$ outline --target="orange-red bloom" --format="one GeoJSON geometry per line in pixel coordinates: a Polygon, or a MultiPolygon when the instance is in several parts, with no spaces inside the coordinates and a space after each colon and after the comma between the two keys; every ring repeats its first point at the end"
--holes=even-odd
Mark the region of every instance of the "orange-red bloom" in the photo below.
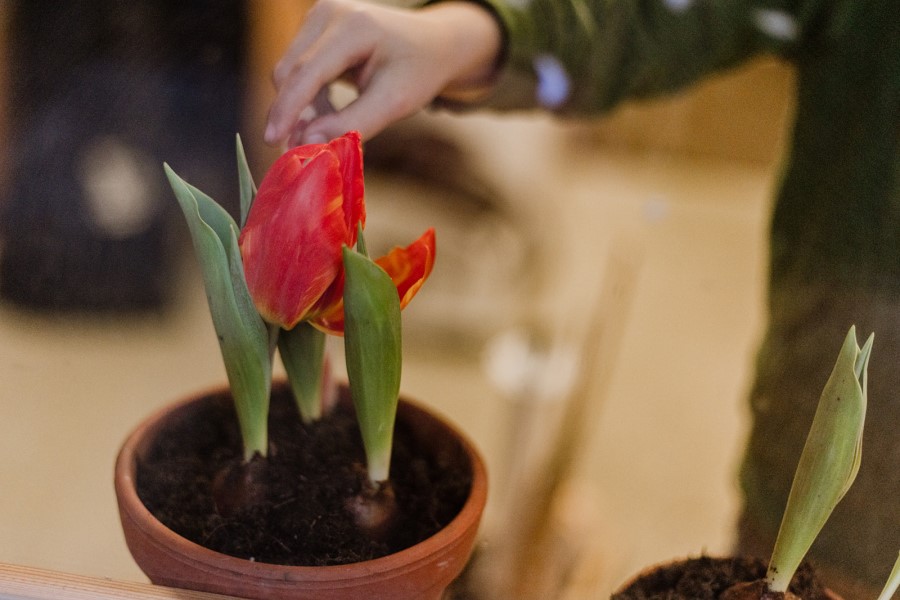
{"type": "Polygon", "coordinates": [[[240,236],[239,243],[248,287],[257,309],[265,320],[289,329],[306,318],[311,309],[342,271],[342,246],[356,244],[357,225],[365,222],[361,141],[358,133],[351,132],[326,144],[314,144],[294,148],[278,159],[263,179],[240,236]]]}
{"type": "MultiPolygon", "coordinates": [[[[383,257],[376,259],[376,263],[384,269],[391,278],[398,291],[401,309],[408,305],[432,271],[436,253],[435,230],[431,228],[406,248],[396,247],[383,257]]],[[[318,310],[313,309],[310,324],[323,331],[335,335],[341,335],[344,327],[343,296],[344,277],[342,273],[335,283],[323,297],[318,310]]]]}
{"type": "MultiPolygon", "coordinates": [[[[294,148],[277,160],[262,181],[240,236],[239,242],[247,284],[257,309],[265,320],[289,329],[304,319],[325,332],[340,335],[343,331],[343,280],[342,247],[356,244],[357,225],[364,225],[365,213],[361,141],[358,132],[351,132],[326,144],[313,144],[294,148]]],[[[408,303],[431,272],[435,254],[434,230],[429,230],[407,248],[397,248],[376,262],[386,270],[398,288],[402,307],[408,303]]]]}

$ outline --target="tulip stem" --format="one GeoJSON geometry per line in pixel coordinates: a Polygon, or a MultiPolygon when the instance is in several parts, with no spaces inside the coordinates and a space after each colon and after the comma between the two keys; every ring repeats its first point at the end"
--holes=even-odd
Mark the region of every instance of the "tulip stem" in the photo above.
{"type": "Polygon", "coordinates": [[[321,419],[323,412],[323,373],[325,346],[325,334],[305,322],[301,322],[290,330],[281,330],[278,342],[278,348],[303,422],[308,424],[321,419]]]}

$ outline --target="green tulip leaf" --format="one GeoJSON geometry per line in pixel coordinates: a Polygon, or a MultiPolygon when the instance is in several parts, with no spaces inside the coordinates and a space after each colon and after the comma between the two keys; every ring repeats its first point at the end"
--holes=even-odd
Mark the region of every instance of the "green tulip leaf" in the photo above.
{"type": "Polygon", "coordinates": [[[239,179],[240,197],[240,225],[242,228],[245,223],[257,191],[257,188],[252,176],[241,139],[240,135],[236,135],[237,166],[239,179]]]}
{"type": "Polygon", "coordinates": [[[363,228],[362,223],[357,223],[357,238],[356,251],[363,256],[368,258],[369,256],[363,232],[363,228]]]}
{"type": "Polygon", "coordinates": [[[237,226],[228,213],[210,197],[182,180],[168,165],[164,166],[168,179],[187,221],[193,244],[202,272],[208,303],[235,403],[244,444],[245,458],[249,459],[256,453],[265,455],[267,447],[267,419],[271,377],[271,350],[270,333],[254,306],[247,287],[237,242],[237,226]]]}
{"type": "Polygon", "coordinates": [[[369,479],[374,483],[386,481],[389,477],[390,460],[394,426],[399,394],[401,371],[401,330],[400,305],[397,289],[386,272],[374,262],[362,254],[344,247],[343,258],[345,273],[344,303],[345,323],[344,330],[346,361],[351,394],[357,414],[366,453],[369,479]]]}
{"type": "Polygon", "coordinates": [[[833,370],[823,390],[795,475],[769,566],[767,577],[769,588],[776,592],[784,592],[803,559],[835,507],[850,487],[860,466],[862,437],[867,401],[867,371],[874,335],[870,336],[862,349],[857,344],[855,327],[850,327],[833,370]]]}
{"type": "Polygon", "coordinates": [[[326,335],[305,322],[301,322],[290,330],[281,330],[278,342],[279,352],[302,419],[306,424],[321,419],[323,411],[322,402],[324,356],[326,335]]]}

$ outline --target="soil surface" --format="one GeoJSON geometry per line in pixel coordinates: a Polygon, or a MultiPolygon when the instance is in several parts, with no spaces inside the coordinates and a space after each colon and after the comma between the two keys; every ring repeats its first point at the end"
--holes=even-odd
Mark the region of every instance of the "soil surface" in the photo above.
{"type": "Polygon", "coordinates": [[[137,489],[142,502],[162,523],[182,536],[208,548],[237,557],[275,564],[318,566],[344,564],[372,559],[399,551],[428,538],[450,522],[461,510],[471,486],[470,467],[453,458],[453,453],[440,452],[434,457],[425,454],[407,425],[398,419],[390,474],[398,510],[390,531],[377,540],[359,529],[345,506],[362,491],[366,479],[361,439],[350,401],[341,402],[336,412],[310,427],[302,424],[292,398],[285,388],[274,388],[270,413],[270,449],[261,476],[265,491],[263,500],[226,517],[216,511],[211,485],[217,474],[241,461],[242,451],[235,413],[229,396],[219,396],[164,433],[137,468],[137,489]]]}
{"type": "MultiPolygon", "coordinates": [[[[648,572],[625,588],[611,596],[611,600],[718,600],[726,590],[737,583],[758,580],[766,577],[767,563],[761,560],[741,558],[721,558],[699,557],[673,563],[648,572]]],[[[805,600],[830,600],[822,584],[817,579],[810,564],[803,564],[795,576],[789,591],[805,600]]]]}

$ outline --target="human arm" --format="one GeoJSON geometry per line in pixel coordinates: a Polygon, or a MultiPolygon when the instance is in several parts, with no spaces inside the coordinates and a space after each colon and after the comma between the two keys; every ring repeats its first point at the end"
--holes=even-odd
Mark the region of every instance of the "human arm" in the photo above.
{"type": "Polygon", "coordinates": [[[275,69],[273,76],[277,94],[270,109],[265,139],[270,145],[321,142],[353,129],[360,131],[364,138],[371,137],[393,122],[410,115],[429,104],[439,95],[454,98],[471,98],[489,87],[494,78],[501,49],[502,34],[496,18],[484,7],[468,2],[444,2],[413,11],[350,0],[320,0],[311,9],[303,25],[275,69]],[[332,111],[327,105],[328,86],[336,80],[346,80],[358,90],[358,98],[340,110],[332,111]]]}
{"type": "Polygon", "coordinates": [[[562,115],[591,115],[611,110],[625,100],[647,98],[674,92],[712,73],[723,71],[759,54],[768,53],[792,59],[804,55],[815,57],[829,3],[825,0],[766,2],[759,0],[499,0],[429,0],[427,7],[414,11],[381,7],[344,0],[320,0],[276,71],[277,98],[272,109],[267,142],[280,143],[293,131],[291,142],[313,141],[357,127],[369,138],[385,126],[431,103],[436,97],[500,109],[544,108],[562,115]],[[299,116],[333,80],[344,77],[357,85],[361,99],[339,112],[305,122],[299,116]]]}
{"type": "Polygon", "coordinates": [[[609,111],[627,100],[650,98],[678,91],[709,75],[729,69],[760,54],[770,54],[791,60],[814,57],[822,50],[816,48],[828,23],[831,0],[533,0],[479,0],[493,7],[507,35],[504,64],[491,96],[478,103],[483,106],[503,109],[544,108],[561,115],[589,116],[609,111]],[[561,80],[568,88],[563,92],[547,88],[560,87],[561,80]]]}

